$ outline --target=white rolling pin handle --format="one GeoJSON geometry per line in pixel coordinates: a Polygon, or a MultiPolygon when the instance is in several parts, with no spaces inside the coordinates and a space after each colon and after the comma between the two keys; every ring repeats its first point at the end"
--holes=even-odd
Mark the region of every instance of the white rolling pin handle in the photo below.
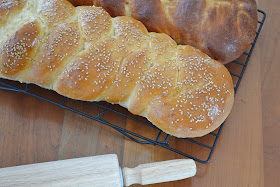
{"type": "Polygon", "coordinates": [[[129,186],[133,184],[139,184],[143,185],[159,183],[179,180],[188,178],[194,176],[196,173],[196,166],[195,162],[191,159],[178,159],[174,160],[159,162],[155,162],[155,163],[139,165],[138,167],[134,168],[123,168],[123,172],[124,184],[125,186],[129,186]]]}

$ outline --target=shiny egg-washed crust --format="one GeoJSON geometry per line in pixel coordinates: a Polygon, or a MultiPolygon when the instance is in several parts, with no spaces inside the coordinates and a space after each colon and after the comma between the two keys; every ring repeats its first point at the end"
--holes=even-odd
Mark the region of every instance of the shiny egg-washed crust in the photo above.
{"type": "Polygon", "coordinates": [[[99,101],[103,100],[126,107],[131,112],[145,117],[165,132],[178,137],[195,137],[202,136],[216,129],[227,117],[232,107],[234,98],[233,84],[230,74],[224,66],[193,47],[185,45],[179,45],[167,35],[148,32],[141,22],[129,17],[118,17],[112,18],[104,9],[93,6],[74,7],[66,0],[27,0],[25,1],[14,1],[15,6],[5,13],[5,19],[10,20],[0,26],[0,54],[0,77],[27,83],[33,83],[45,88],[53,90],[64,96],[77,100],[90,101],[99,101]]]}
{"type": "Polygon", "coordinates": [[[225,64],[238,58],[249,47],[255,36],[257,25],[257,8],[255,0],[68,0],[75,5],[93,5],[100,6],[106,9],[111,16],[130,16],[140,21],[146,26],[149,31],[163,33],[170,35],[178,44],[190,45],[199,49],[213,58],[225,64]]]}

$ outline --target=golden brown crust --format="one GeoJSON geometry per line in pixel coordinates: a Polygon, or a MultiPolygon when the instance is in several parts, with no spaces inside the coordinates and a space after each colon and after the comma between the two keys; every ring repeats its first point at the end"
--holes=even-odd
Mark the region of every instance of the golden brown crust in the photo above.
{"type": "Polygon", "coordinates": [[[106,11],[110,13],[110,15],[114,17],[119,16],[125,16],[126,14],[125,8],[126,2],[125,0],[117,0],[119,1],[111,0],[104,1],[102,0],[96,0],[92,3],[94,3],[94,5],[104,7],[106,11]]]}
{"type": "MultiPolygon", "coordinates": [[[[191,45],[199,49],[213,58],[223,63],[228,63],[237,58],[249,47],[255,36],[257,25],[257,8],[255,0],[201,0],[197,1],[191,0],[125,0],[118,1],[110,0],[89,0],[86,2],[105,8],[113,17],[123,15],[130,16],[142,22],[147,27],[149,31],[169,34],[178,44],[191,45]]],[[[81,5],[86,1],[72,0],[71,2],[81,5]]]]}
{"type": "Polygon", "coordinates": [[[39,5],[39,13],[43,20],[47,22],[47,25],[51,28],[52,26],[60,24],[66,22],[66,21],[71,19],[76,12],[75,13],[76,10],[68,1],[64,0],[41,0],[43,1],[41,5],[40,7],[39,5]]]}
{"type": "Polygon", "coordinates": [[[31,82],[42,85],[42,86],[51,88],[53,82],[61,72],[61,70],[69,60],[72,57],[79,51],[81,50],[82,39],[80,35],[79,24],[77,23],[66,23],[58,26],[53,29],[44,41],[40,42],[45,44],[40,48],[39,47],[39,52],[33,60],[30,70],[26,74],[24,78],[27,82],[31,82]]]}
{"type": "MultiPolygon", "coordinates": [[[[141,22],[129,17],[121,17],[111,18],[109,14],[100,8],[94,7],[84,7],[74,8],[65,1],[65,5],[70,6],[62,10],[58,8],[64,7],[64,0],[48,1],[48,6],[53,8],[49,10],[48,15],[60,14],[56,17],[63,19],[63,23],[55,22],[56,18],[51,16],[45,16],[42,20],[42,11],[46,5],[47,0],[43,0],[36,4],[36,9],[26,8],[21,13],[25,20],[14,18],[18,24],[11,28],[17,32],[1,35],[0,77],[27,82],[34,83],[45,88],[49,88],[63,95],[73,99],[88,101],[98,101],[103,100],[113,103],[118,103],[126,108],[134,114],[146,117],[155,125],[167,133],[179,137],[195,137],[204,135],[218,127],[228,115],[233,103],[233,84],[229,73],[223,65],[210,58],[199,50],[192,47],[179,45],[166,34],[149,33],[141,22]],[[69,19],[62,16],[68,14],[70,9],[74,13],[69,19]],[[36,18],[42,22],[38,22],[36,18]]],[[[0,27],[0,33],[4,33],[9,24],[0,27]]],[[[27,6],[35,1],[29,0],[27,6]]]]}
{"type": "Polygon", "coordinates": [[[148,51],[148,58],[147,63],[149,64],[148,69],[143,75],[140,80],[135,89],[135,97],[131,98],[128,108],[131,112],[137,114],[141,114],[145,113],[146,109],[153,99],[162,96],[168,96],[173,93],[176,88],[177,74],[176,64],[176,60],[177,44],[168,36],[164,34],[160,34],[150,33],[150,47],[148,51]],[[166,87],[173,87],[168,91],[166,93],[166,87]]]}
{"type": "Polygon", "coordinates": [[[102,95],[110,86],[114,80],[117,72],[121,57],[117,52],[109,50],[113,47],[117,49],[117,41],[113,39],[108,39],[97,43],[92,47],[89,48],[71,61],[69,66],[63,70],[62,76],[58,80],[55,84],[55,89],[57,92],[70,98],[89,101],[94,100],[104,100],[103,95],[102,95]]]}
{"type": "MultiPolygon", "coordinates": [[[[178,137],[196,137],[205,135],[219,127],[229,113],[231,109],[226,107],[233,104],[232,80],[230,75],[225,67],[216,61],[212,60],[200,51],[190,46],[180,46],[177,56],[177,64],[179,64],[178,72],[177,87],[179,89],[174,91],[171,86],[172,96],[166,96],[155,98],[149,106],[148,119],[159,126],[162,130],[178,137]],[[221,81],[221,77],[223,77],[225,81],[221,81]]],[[[168,85],[166,90],[169,90],[168,85]]]]}
{"type": "Polygon", "coordinates": [[[82,32],[85,38],[86,42],[92,43],[97,41],[108,35],[113,31],[111,31],[112,25],[112,21],[110,15],[106,12],[105,12],[103,8],[97,8],[93,9],[92,7],[78,7],[78,20],[81,26],[82,32]]]}
{"type": "MultiPolygon", "coordinates": [[[[131,53],[141,46],[144,41],[143,38],[147,32],[145,27],[137,21],[126,17],[118,17],[113,20],[115,27],[115,37],[97,42],[93,46],[93,44],[85,51],[81,55],[77,56],[65,70],[56,84],[56,88],[59,93],[75,99],[86,100],[104,100],[112,102],[111,98],[115,97],[113,93],[107,89],[114,83],[122,61],[127,54],[131,53]]],[[[108,29],[105,29],[100,31],[100,36],[104,36],[108,29]]],[[[107,25],[106,19],[103,23],[99,22],[102,25],[107,25]]],[[[95,12],[96,8],[91,8],[92,13],[95,12]]]]}
{"type": "Polygon", "coordinates": [[[151,32],[163,33],[167,34],[173,38],[177,43],[181,44],[180,28],[179,28],[175,25],[173,20],[170,20],[170,18],[165,12],[165,8],[163,3],[159,0],[148,0],[144,2],[140,0],[133,0],[130,5],[131,13],[131,17],[132,17],[142,22],[148,29],[151,32]]]}
{"type": "Polygon", "coordinates": [[[1,60],[0,68],[0,72],[6,77],[10,78],[14,78],[20,73],[30,64],[31,60],[32,59],[39,41],[38,41],[40,33],[40,25],[38,21],[37,20],[33,20],[28,23],[25,24],[5,42],[4,42],[0,52],[0,62],[1,60]]]}
{"type": "Polygon", "coordinates": [[[246,2],[242,1],[238,2],[234,1],[229,4],[225,4],[220,8],[214,3],[209,6],[208,11],[208,15],[205,19],[204,23],[201,29],[201,34],[205,44],[204,45],[208,48],[210,56],[222,62],[229,62],[239,57],[249,46],[254,39],[257,26],[257,10],[255,1],[251,0],[246,2]]]}
{"type": "Polygon", "coordinates": [[[138,51],[136,51],[130,55],[126,57],[120,67],[117,75],[113,83],[107,92],[107,97],[108,95],[107,101],[113,103],[119,103],[127,101],[131,95],[139,81],[148,69],[149,63],[148,64],[148,59],[147,48],[145,48],[138,51]]]}

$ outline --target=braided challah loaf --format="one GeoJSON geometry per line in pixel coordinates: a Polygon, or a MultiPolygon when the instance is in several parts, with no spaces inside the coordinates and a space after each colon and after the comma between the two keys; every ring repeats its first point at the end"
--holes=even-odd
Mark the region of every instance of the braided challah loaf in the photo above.
{"type": "Polygon", "coordinates": [[[227,117],[233,105],[234,93],[232,79],[226,68],[218,62],[213,60],[199,50],[189,46],[178,45],[168,36],[164,34],[149,33],[141,22],[128,17],[121,17],[111,18],[109,14],[101,8],[87,6],[75,7],[65,0],[0,0],[0,77],[27,83],[33,83],[45,88],[54,90],[60,94],[73,99],[88,101],[106,101],[119,104],[125,107],[134,114],[146,117],[155,125],[167,133],[179,137],[195,137],[202,136],[216,129],[227,117]]]}
{"type": "Polygon", "coordinates": [[[178,44],[192,45],[213,58],[225,64],[236,59],[249,47],[255,36],[257,25],[257,8],[255,0],[169,0],[68,0],[75,5],[93,5],[100,6],[106,9],[111,16],[130,16],[140,21],[146,26],[148,30],[154,32],[165,33],[172,37],[178,44]]]}

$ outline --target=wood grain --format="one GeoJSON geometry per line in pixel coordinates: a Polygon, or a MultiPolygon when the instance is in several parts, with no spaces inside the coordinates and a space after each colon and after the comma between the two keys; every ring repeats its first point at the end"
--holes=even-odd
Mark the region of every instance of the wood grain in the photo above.
{"type": "MultiPolygon", "coordinates": [[[[41,162],[55,160],[57,159],[61,136],[63,117],[65,111],[51,104],[42,101],[38,102],[38,99],[18,93],[0,91],[1,108],[0,119],[0,162],[2,167],[41,162]]],[[[57,97],[56,93],[53,97],[57,97]]]]}
{"type": "MultiPolygon", "coordinates": [[[[210,164],[197,164],[198,170],[197,175],[190,179],[150,186],[176,187],[181,186],[272,186],[277,186],[280,181],[278,176],[280,167],[280,144],[278,133],[280,133],[279,123],[280,103],[279,96],[280,92],[279,77],[278,71],[280,67],[279,44],[280,35],[279,30],[280,2],[276,0],[258,0],[258,6],[267,12],[267,19],[237,94],[233,110],[226,123],[210,164]]],[[[140,164],[183,157],[157,146],[137,144],[126,138],[113,129],[60,108],[54,105],[23,94],[6,91],[0,91],[0,167],[4,167],[87,156],[109,153],[117,153],[121,167],[134,167],[140,164]]],[[[104,118],[130,130],[136,130],[149,136],[153,137],[156,133],[149,128],[144,127],[129,119],[108,112],[104,114],[104,118]]],[[[89,103],[76,101],[68,100],[67,105],[90,114],[96,115],[101,109],[89,103]]],[[[170,143],[178,148],[203,156],[207,154],[191,144],[170,137],[170,143]]],[[[57,94],[36,87],[33,90],[54,99],[61,99],[57,94]]],[[[205,142],[210,141],[210,137],[204,137],[201,141],[205,142]]],[[[126,110],[119,107],[120,111],[126,110]]]]}
{"type": "Polygon", "coordinates": [[[261,59],[261,73],[262,81],[261,79],[262,103],[263,129],[264,139],[264,158],[265,186],[269,186],[274,187],[279,186],[280,180],[279,176],[280,166],[280,140],[279,136],[280,130],[280,101],[279,97],[280,93],[280,76],[279,72],[280,66],[280,29],[279,31],[280,24],[279,20],[280,14],[280,0],[271,0],[267,1],[263,0],[258,0],[259,7],[261,7],[267,14],[267,19],[263,31],[263,35],[258,42],[261,49],[260,53],[261,59]]]}
{"type": "MultiPolygon", "coordinates": [[[[20,186],[41,187],[45,186],[59,187],[82,186],[92,186],[93,183],[95,187],[113,186],[111,187],[122,187],[122,183],[121,178],[119,165],[117,156],[114,154],[108,154],[104,155],[100,155],[96,156],[79,158],[56,161],[25,165],[5,168],[0,169],[0,187],[13,186],[20,186]]],[[[191,167],[191,164],[188,165],[184,164],[187,166],[193,171],[196,167],[191,167]]],[[[185,177],[190,177],[192,173],[185,173],[185,177]]]]}

